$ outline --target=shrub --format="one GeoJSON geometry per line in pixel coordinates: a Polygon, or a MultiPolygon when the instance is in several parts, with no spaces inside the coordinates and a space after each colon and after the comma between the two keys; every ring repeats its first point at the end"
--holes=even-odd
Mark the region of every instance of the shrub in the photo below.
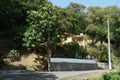
{"type": "Polygon", "coordinates": [[[100,55],[101,51],[96,47],[90,47],[88,48],[87,49],[87,50],[90,56],[92,56],[96,58],[100,55]]]}
{"type": "Polygon", "coordinates": [[[108,56],[107,52],[108,54],[107,47],[105,45],[101,45],[99,48],[99,49],[101,52],[98,57],[98,61],[101,62],[108,62],[108,56]]]}
{"type": "Polygon", "coordinates": [[[69,53],[70,58],[71,57],[74,57],[75,53],[78,53],[79,52],[79,48],[80,48],[78,43],[74,42],[69,42],[71,43],[67,43],[63,45],[63,50],[64,48],[65,52],[69,53]]]}
{"type": "Polygon", "coordinates": [[[15,49],[11,50],[8,54],[8,57],[19,57],[19,52],[16,50],[15,49]]]}
{"type": "Polygon", "coordinates": [[[76,42],[69,42],[71,43],[67,43],[62,46],[63,50],[64,50],[65,54],[67,54],[68,57],[75,57],[76,52],[77,53],[81,56],[82,56],[83,59],[87,54],[86,50],[79,46],[80,45],[76,42]]]}
{"type": "Polygon", "coordinates": [[[117,75],[113,75],[110,80],[120,80],[120,75],[116,74],[117,75]]]}
{"type": "Polygon", "coordinates": [[[104,73],[102,77],[103,77],[103,80],[110,80],[111,77],[109,73],[104,73]]]}
{"type": "Polygon", "coordinates": [[[90,80],[120,80],[120,70],[118,70],[118,71],[106,73],[103,74],[101,78],[94,78],[90,80]]]}
{"type": "Polygon", "coordinates": [[[102,78],[103,76],[103,80],[120,80],[120,71],[115,71],[117,72],[112,72],[103,74],[102,78]]]}

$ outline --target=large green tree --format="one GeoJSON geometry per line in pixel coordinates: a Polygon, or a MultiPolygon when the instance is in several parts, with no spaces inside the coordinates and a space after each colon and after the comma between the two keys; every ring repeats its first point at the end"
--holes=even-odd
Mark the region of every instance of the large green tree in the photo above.
{"type": "Polygon", "coordinates": [[[107,28],[106,27],[102,25],[98,25],[96,31],[97,31],[96,34],[96,39],[98,42],[99,40],[102,46],[104,41],[106,42],[107,40],[107,28]]]}
{"type": "Polygon", "coordinates": [[[120,45],[119,42],[120,44],[119,39],[119,35],[118,37],[120,26],[120,8],[119,8],[116,6],[108,6],[104,8],[104,18],[105,22],[104,20],[105,24],[108,24],[106,23],[108,18],[110,22],[110,27],[111,39],[113,44],[117,44],[120,45]]]}
{"type": "Polygon", "coordinates": [[[92,40],[92,45],[95,45],[96,40],[95,42],[95,40],[97,31],[97,27],[93,24],[89,24],[86,29],[85,32],[89,35],[92,40]]]}
{"type": "Polygon", "coordinates": [[[27,15],[27,11],[33,10],[37,10],[40,4],[41,5],[49,2],[46,0],[0,0],[0,35],[1,41],[0,39],[1,44],[0,46],[4,46],[4,44],[9,44],[5,46],[9,47],[10,45],[10,49],[14,48],[18,48],[22,47],[22,40],[23,34],[25,30],[26,26],[25,25],[27,24],[26,19],[27,15]]]}
{"type": "Polygon", "coordinates": [[[81,4],[71,2],[66,8],[65,8],[68,15],[69,15],[68,19],[72,24],[71,28],[69,30],[70,33],[75,34],[80,34],[82,31],[83,33],[87,25],[86,15],[84,11],[85,10],[85,6],[81,4]]]}
{"type": "Polygon", "coordinates": [[[117,37],[115,40],[115,36],[116,38],[118,34],[115,33],[119,33],[116,31],[119,31],[119,28],[120,24],[119,23],[120,19],[119,21],[120,15],[120,9],[116,6],[108,6],[104,8],[103,8],[96,6],[91,6],[93,7],[89,7],[88,10],[88,19],[89,23],[95,24],[97,28],[96,38],[100,41],[103,42],[103,39],[105,41],[107,34],[106,36],[107,28],[107,21],[109,18],[110,24],[110,33],[112,42],[113,42],[117,41],[118,43],[117,37]]]}
{"type": "Polygon", "coordinates": [[[22,42],[21,38],[24,31],[24,27],[25,29],[24,25],[26,24],[26,11],[27,9],[25,4],[23,3],[26,3],[22,0],[0,0],[0,36],[1,40],[0,42],[2,43],[0,43],[2,46],[6,46],[4,44],[8,45],[5,47],[9,47],[9,45],[11,49],[16,47],[21,46],[22,42]]]}
{"type": "Polygon", "coordinates": [[[56,7],[54,7],[50,4],[43,4],[45,5],[40,5],[38,10],[32,10],[28,12],[29,16],[28,16],[27,20],[29,24],[28,23],[28,28],[27,28],[25,33],[24,34],[24,39],[23,37],[24,45],[25,46],[28,48],[34,48],[36,50],[40,49],[41,45],[42,47],[43,45],[46,50],[48,54],[48,69],[50,72],[50,65],[51,51],[52,49],[56,44],[59,40],[59,38],[62,36],[60,35],[64,33],[61,33],[65,31],[62,29],[66,29],[64,28],[65,26],[65,24],[61,24],[65,21],[62,18],[61,12],[62,14],[61,9],[59,12],[56,7]],[[61,19],[63,20],[60,20],[61,19]]]}
{"type": "Polygon", "coordinates": [[[88,13],[88,19],[89,23],[92,23],[96,25],[97,24],[103,24],[103,19],[102,8],[98,6],[90,6],[92,7],[88,7],[87,11],[88,9],[87,15],[88,13]]]}

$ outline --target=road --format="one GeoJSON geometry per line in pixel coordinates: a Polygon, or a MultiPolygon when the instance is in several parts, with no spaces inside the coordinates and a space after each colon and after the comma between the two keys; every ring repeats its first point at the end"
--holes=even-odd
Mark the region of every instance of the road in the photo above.
{"type": "Polygon", "coordinates": [[[0,80],[60,80],[60,79],[73,76],[87,74],[87,73],[100,72],[105,72],[109,70],[90,70],[88,71],[65,71],[51,72],[30,72],[16,73],[13,72],[9,73],[1,73],[0,76],[0,80]]]}

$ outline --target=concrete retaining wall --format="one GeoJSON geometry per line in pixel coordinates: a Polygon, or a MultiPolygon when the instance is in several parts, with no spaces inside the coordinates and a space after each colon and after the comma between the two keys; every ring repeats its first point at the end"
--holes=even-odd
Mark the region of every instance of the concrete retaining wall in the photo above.
{"type": "Polygon", "coordinates": [[[97,69],[97,62],[93,60],[89,60],[77,59],[73,59],[59,58],[52,58],[51,61],[51,71],[76,71],[89,70],[93,70],[97,69]]]}
{"type": "Polygon", "coordinates": [[[109,69],[108,63],[97,62],[98,68],[101,69],[109,69]]]}

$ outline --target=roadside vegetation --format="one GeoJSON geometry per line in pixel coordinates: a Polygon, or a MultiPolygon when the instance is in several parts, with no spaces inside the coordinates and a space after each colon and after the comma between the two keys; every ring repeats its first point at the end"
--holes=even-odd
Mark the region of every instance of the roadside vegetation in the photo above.
{"type": "Polygon", "coordinates": [[[114,55],[113,62],[119,65],[120,49],[120,8],[116,6],[108,6],[104,8],[97,6],[93,6],[86,8],[86,6],[77,3],[71,2],[67,7],[63,8],[56,6],[55,6],[50,2],[46,0],[0,0],[0,63],[2,67],[0,67],[2,69],[7,64],[3,59],[9,56],[10,57],[21,57],[21,55],[25,55],[28,52],[33,52],[39,54],[47,54],[47,61],[48,65],[50,62],[50,58],[53,57],[74,58],[76,53],[77,53],[82,56],[81,59],[85,58],[89,55],[98,61],[103,62],[108,62],[107,47],[107,21],[109,18],[110,22],[110,31],[111,49],[112,55],[114,55]],[[74,35],[78,35],[81,33],[83,33],[87,35],[87,40],[91,40],[91,43],[87,44],[87,49],[85,49],[77,44],[79,43],[73,42],[62,45],[58,45],[61,41],[61,40],[66,38],[65,33],[73,34],[74,35]]]}
{"type": "Polygon", "coordinates": [[[102,77],[98,78],[94,78],[90,80],[120,80],[120,71],[118,70],[119,71],[115,71],[107,73],[107,72],[102,74],[102,77]]]}

